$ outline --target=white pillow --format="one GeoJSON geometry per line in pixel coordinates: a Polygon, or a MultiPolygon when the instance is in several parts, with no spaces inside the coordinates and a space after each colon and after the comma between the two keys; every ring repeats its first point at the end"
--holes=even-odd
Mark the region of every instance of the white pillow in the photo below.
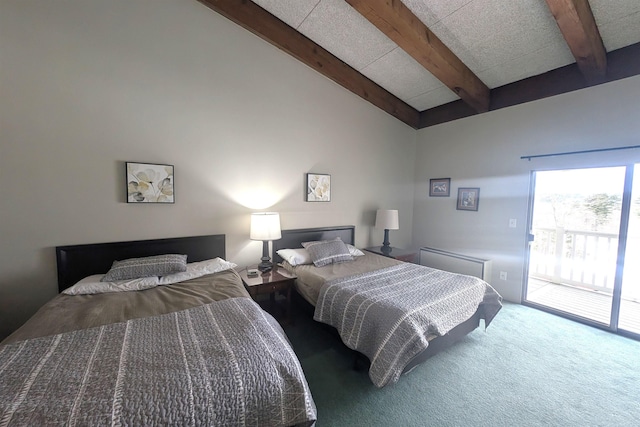
{"type": "MultiPolygon", "coordinates": [[[[308,251],[304,248],[299,248],[297,249],[281,249],[275,252],[279,255],[286,261],[293,266],[299,265],[312,264],[311,256],[308,251]]],[[[348,244],[347,243],[347,247],[351,256],[364,256],[365,254],[360,250],[352,245],[348,244]]]]}
{"type": "Polygon", "coordinates": [[[308,251],[304,248],[300,248],[296,249],[281,249],[275,252],[286,261],[293,266],[308,264],[312,264],[311,256],[308,251]]]}
{"type": "Polygon", "coordinates": [[[74,285],[61,292],[68,295],[79,295],[131,291],[135,291],[147,289],[155,287],[159,285],[159,278],[155,276],[111,282],[102,282],[103,274],[89,276],[81,280],[74,285]]]}
{"type": "Polygon", "coordinates": [[[237,264],[230,262],[218,257],[218,258],[197,262],[187,264],[187,271],[166,275],[159,278],[159,285],[167,285],[180,282],[210,274],[211,274],[235,268],[237,264]]]}
{"type": "Polygon", "coordinates": [[[360,250],[352,245],[348,244],[347,243],[347,248],[348,248],[351,255],[354,256],[364,256],[365,254],[360,250]]]}

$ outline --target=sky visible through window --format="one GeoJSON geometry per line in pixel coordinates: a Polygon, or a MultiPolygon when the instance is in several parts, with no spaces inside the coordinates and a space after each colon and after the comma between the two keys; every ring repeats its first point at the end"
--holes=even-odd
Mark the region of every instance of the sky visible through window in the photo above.
{"type": "Polygon", "coordinates": [[[536,194],[544,195],[557,194],[577,194],[585,196],[587,195],[604,193],[611,194],[622,194],[625,172],[625,167],[612,167],[610,168],[584,169],[578,169],[551,171],[544,171],[536,173],[536,194]]]}
{"type": "Polygon", "coordinates": [[[535,204],[534,227],[562,227],[587,231],[596,231],[614,233],[619,231],[620,210],[624,185],[625,173],[625,167],[610,167],[606,168],[575,169],[548,171],[540,171],[536,173],[535,204]],[[615,198],[616,202],[610,207],[609,214],[596,216],[593,209],[588,209],[589,199],[602,194],[615,198]]]}

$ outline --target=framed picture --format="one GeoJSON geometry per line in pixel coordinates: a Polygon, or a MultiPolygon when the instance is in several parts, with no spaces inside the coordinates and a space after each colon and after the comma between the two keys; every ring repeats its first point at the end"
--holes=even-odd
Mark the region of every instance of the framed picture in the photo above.
{"type": "Polygon", "coordinates": [[[306,202],[330,202],[331,198],[331,179],[330,175],[322,174],[308,173],[306,176],[306,202]]]}
{"type": "Polygon", "coordinates": [[[174,167],[170,165],[143,163],[126,162],[127,203],[174,203],[174,167]]]}
{"type": "Polygon", "coordinates": [[[450,197],[450,178],[438,178],[436,179],[430,179],[429,196],[434,197],[450,197]]]}
{"type": "Polygon", "coordinates": [[[457,209],[459,210],[478,211],[479,195],[480,188],[458,188],[457,205],[457,209]]]}

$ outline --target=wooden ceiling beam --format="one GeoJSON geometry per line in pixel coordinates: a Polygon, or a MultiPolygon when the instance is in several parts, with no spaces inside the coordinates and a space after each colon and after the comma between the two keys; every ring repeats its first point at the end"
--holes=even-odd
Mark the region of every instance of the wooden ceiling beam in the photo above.
{"type": "Polygon", "coordinates": [[[453,91],[466,103],[478,112],[485,112],[489,110],[490,97],[490,90],[448,47],[441,42],[433,32],[423,23],[400,0],[345,0],[349,4],[444,84],[453,91]]]}
{"type": "Polygon", "coordinates": [[[287,53],[347,89],[410,126],[418,129],[420,117],[420,112],[361,74],[356,70],[311,40],[249,0],[199,0],[201,3],[287,53]]]}
{"type": "MultiPolygon", "coordinates": [[[[203,4],[284,51],[330,79],[414,128],[419,129],[477,114],[487,110],[474,108],[471,103],[460,100],[419,112],[370,80],[312,41],[302,35],[249,0],[198,0],[203,4]]],[[[573,64],[497,88],[482,96],[489,103],[488,110],[495,110],[588,87],[594,83],[588,83],[585,72],[578,61],[573,64]]],[[[604,78],[597,78],[595,84],[608,82],[640,74],[640,42],[633,45],[605,54],[604,78]]],[[[433,58],[439,57],[438,43],[446,48],[425,26],[424,38],[430,43],[428,47],[433,58]]],[[[570,3],[575,5],[576,16],[584,16],[584,6],[588,2],[577,0],[545,0],[549,2],[570,3]]],[[[379,3],[384,0],[360,0],[367,4],[379,3]]],[[[385,0],[391,2],[391,8],[397,8],[400,3],[393,0],[385,0]]],[[[602,65],[596,75],[602,74],[602,65]]],[[[356,4],[358,0],[345,0],[356,4]]],[[[419,21],[414,15],[410,20],[419,21]]],[[[465,73],[457,73],[464,77],[465,73]]],[[[468,88],[465,92],[472,93],[468,88]]]]}
{"type": "MultiPolygon", "coordinates": [[[[505,85],[491,90],[491,101],[490,110],[492,111],[557,95],[589,87],[576,63],[575,63],[538,75],[505,85]]],[[[608,53],[608,71],[605,79],[600,84],[640,75],[640,42],[608,53]]],[[[420,128],[427,127],[456,120],[478,114],[460,100],[453,102],[422,111],[421,116],[420,128]]]]}
{"type": "Polygon", "coordinates": [[[573,55],[580,70],[588,84],[597,84],[605,80],[607,71],[607,55],[591,9],[588,0],[545,0],[549,7],[573,55]]]}

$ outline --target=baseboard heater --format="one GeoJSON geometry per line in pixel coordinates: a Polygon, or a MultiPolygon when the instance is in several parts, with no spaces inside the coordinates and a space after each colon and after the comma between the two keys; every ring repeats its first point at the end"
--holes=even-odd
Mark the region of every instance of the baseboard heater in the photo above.
{"type": "Polygon", "coordinates": [[[420,250],[420,264],[429,267],[456,273],[468,275],[477,277],[489,282],[491,278],[491,261],[486,259],[479,258],[435,248],[427,247],[422,247],[420,250]]]}

